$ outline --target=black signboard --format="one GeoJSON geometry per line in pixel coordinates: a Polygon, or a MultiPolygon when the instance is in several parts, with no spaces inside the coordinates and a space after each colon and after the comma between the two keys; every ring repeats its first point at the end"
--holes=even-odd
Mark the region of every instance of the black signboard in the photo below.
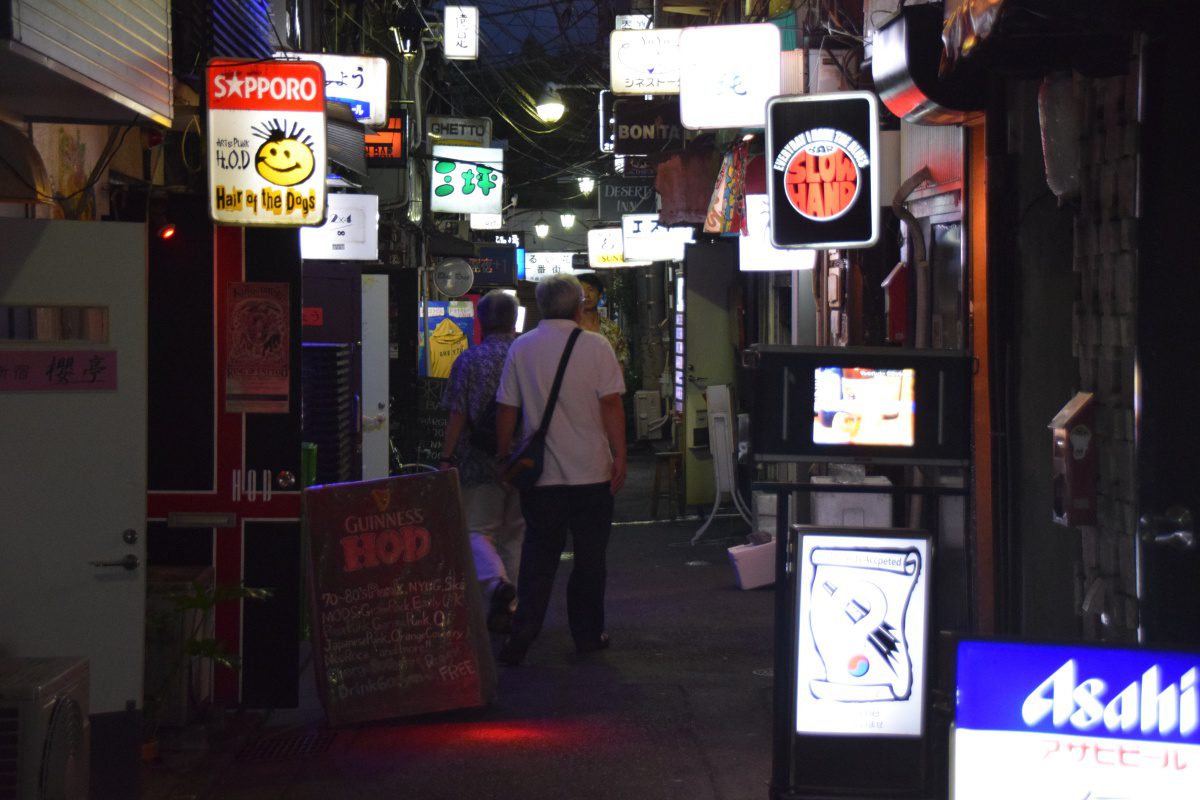
{"type": "Polygon", "coordinates": [[[478,230],[472,229],[471,237],[472,242],[479,244],[496,245],[509,245],[519,248],[525,248],[525,231],[518,231],[497,229],[487,230],[478,230]]]}
{"type": "Polygon", "coordinates": [[[665,99],[646,100],[642,99],[622,99],[614,102],[615,131],[614,150],[615,154],[647,155],[683,149],[683,129],[680,119],[679,101],[677,95],[665,99]]]}
{"type": "Polygon", "coordinates": [[[879,235],[878,113],[876,96],[867,92],[844,92],[822,95],[777,97],[768,101],[766,145],[772,240],[776,247],[829,248],[863,248],[873,246],[879,235]]]}
{"type": "Polygon", "coordinates": [[[331,725],[338,725],[487,705],[494,695],[496,677],[459,494],[457,472],[441,471],[362,482],[334,484],[306,489],[303,495],[309,562],[315,669],[320,700],[331,725]]]}
{"type": "Polygon", "coordinates": [[[479,256],[466,259],[475,273],[474,288],[511,288],[516,286],[516,249],[511,245],[500,245],[488,246],[478,247],[479,256]]]}
{"type": "Polygon", "coordinates": [[[620,221],[623,214],[652,214],[657,210],[655,184],[655,177],[620,177],[603,179],[598,182],[598,216],[603,221],[620,221]]]}

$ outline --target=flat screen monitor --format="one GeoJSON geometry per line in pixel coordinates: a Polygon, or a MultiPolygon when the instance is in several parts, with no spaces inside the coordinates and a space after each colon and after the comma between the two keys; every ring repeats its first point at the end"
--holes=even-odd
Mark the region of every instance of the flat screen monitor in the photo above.
{"type": "Polygon", "coordinates": [[[952,464],[964,463],[969,456],[970,358],[959,352],[889,348],[831,348],[755,345],[746,352],[746,366],[751,369],[752,447],[755,458],[761,461],[815,461],[952,464]]]}

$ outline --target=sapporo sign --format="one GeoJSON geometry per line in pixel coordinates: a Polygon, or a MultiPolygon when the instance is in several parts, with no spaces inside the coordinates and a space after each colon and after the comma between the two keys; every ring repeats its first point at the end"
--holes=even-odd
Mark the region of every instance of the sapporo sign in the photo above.
{"type": "Polygon", "coordinates": [[[768,101],[766,138],[772,243],[778,247],[833,248],[864,248],[872,246],[879,236],[878,123],[877,99],[870,92],[844,92],[820,95],[776,97],[768,101]]]}
{"type": "Polygon", "coordinates": [[[218,223],[260,226],[298,226],[322,224],[325,214],[326,156],[326,129],[324,72],[318,63],[306,61],[249,61],[214,58],[207,66],[207,133],[210,217],[218,223]]]}

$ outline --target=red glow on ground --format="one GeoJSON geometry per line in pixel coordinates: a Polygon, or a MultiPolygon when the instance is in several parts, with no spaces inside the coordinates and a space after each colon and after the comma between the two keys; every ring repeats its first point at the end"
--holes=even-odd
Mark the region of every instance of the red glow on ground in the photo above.
{"type": "Polygon", "coordinates": [[[585,743],[611,738],[613,734],[609,727],[586,720],[532,720],[528,721],[488,721],[468,723],[442,723],[423,725],[381,727],[360,731],[354,748],[362,752],[390,750],[421,751],[472,748],[484,751],[499,748],[523,747],[540,750],[550,750],[575,748],[585,743]]]}

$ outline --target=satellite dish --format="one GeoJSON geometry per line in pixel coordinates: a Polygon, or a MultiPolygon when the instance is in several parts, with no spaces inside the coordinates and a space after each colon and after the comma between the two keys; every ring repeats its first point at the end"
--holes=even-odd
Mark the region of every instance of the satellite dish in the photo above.
{"type": "Polygon", "coordinates": [[[434,265],[433,279],[436,288],[443,294],[449,297],[458,297],[466,293],[472,288],[474,280],[474,272],[468,262],[461,258],[451,258],[434,265]]]}

